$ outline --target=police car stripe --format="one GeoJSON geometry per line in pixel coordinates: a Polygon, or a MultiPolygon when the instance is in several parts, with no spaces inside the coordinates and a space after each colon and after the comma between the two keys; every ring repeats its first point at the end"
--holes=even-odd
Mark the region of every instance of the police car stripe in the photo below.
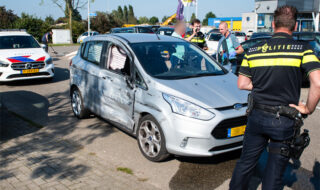
{"type": "Polygon", "coordinates": [[[300,59],[286,58],[273,58],[275,59],[271,59],[257,60],[249,61],[249,63],[248,63],[250,68],[258,67],[262,67],[279,66],[283,66],[296,67],[300,67],[301,63],[301,61],[300,59]]]}

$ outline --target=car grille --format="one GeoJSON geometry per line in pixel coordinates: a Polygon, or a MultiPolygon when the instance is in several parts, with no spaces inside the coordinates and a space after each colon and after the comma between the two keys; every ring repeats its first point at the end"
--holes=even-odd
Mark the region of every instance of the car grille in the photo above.
{"type": "Polygon", "coordinates": [[[51,74],[47,72],[37,72],[39,73],[35,73],[21,74],[16,74],[10,75],[6,78],[8,79],[17,78],[25,77],[40,76],[47,76],[51,74]]]}
{"type": "Polygon", "coordinates": [[[247,123],[247,116],[241,116],[243,117],[239,117],[225,120],[218,124],[211,133],[214,138],[219,139],[223,139],[228,138],[228,129],[231,128],[240,126],[248,124],[247,123]]]}
{"type": "Polygon", "coordinates": [[[24,63],[13,63],[11,66],[12,69],[14,70],[18,70],[33,69],[40,69],[44,68],[45,64],[44,62],[26,62],[24,63]]]}

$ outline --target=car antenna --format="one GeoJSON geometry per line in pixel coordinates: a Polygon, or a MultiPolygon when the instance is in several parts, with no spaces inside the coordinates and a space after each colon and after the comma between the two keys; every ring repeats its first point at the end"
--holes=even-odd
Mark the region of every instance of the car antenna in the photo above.
{"type": "Polygon", "coordinates": [[[159,41],[160,40],[161,40],[157,33],[155,33],[159,41]]]}

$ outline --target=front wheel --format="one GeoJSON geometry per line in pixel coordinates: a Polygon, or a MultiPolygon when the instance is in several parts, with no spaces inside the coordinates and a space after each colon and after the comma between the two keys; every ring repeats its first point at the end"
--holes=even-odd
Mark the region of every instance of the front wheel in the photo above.
{"type": "Polygon", "coordinates": [[[159,124],[156,120],[155,118],[150,115],[146,115],[141,119],[139,123],[138,130],[137,139],[139,148],[143,155],[149,160],[154,162],[158,162],[163,161],[169,157],[169,154],[166,149],[165,137],[159,124]]]}
{"type": "Polygon", "coordinates": [[[77,88],[75,88],[72,90],[71,97],[71,104],[74,115],[80,119],[89,117],[90,113],[84,106],[83,101],[83,99],[80,92],[77,88]]]}

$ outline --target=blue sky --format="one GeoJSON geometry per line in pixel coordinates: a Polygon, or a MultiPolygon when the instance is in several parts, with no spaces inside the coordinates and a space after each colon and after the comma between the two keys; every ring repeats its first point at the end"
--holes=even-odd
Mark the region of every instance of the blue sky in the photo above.
{"type": "MultiPolygon", "coordinates": [[[[91,12],[98,11],[110,11],[117,8],[120,4],[121,6],[131,4],[134,8],[135,14],[137,17],[144,16],[150,17],[153,16],[157,16],[161,20],[164,15],[171,15],[175,13],[177,6],[178,0],[95,0],[91,5],[91,12]]],[[[214,13],[219,17],[240,17],[242,12],[251,12],[254,8],[254,0],[198,0],[199,4],[199,18],[203,19],[206,13],[210,11],[214,13]]],[[[53,4],[51,0],[44,0],[44,4],[40,5],[41,0],[0,0],[0,6],[4,6],[8,9],[12,9],[15,13],[19,15],[23,12],[34,15],[38,17],[44,18],[50,15],[56,18],[63,16],[63,12],[59,8],[53,4]]],[[[84,20],[87,18],[87,11],[86,7],[79,10],[84,20]]],[[[193,8],[186,8],[185,15],[189,18],[194,10],[193,8]]]]}

